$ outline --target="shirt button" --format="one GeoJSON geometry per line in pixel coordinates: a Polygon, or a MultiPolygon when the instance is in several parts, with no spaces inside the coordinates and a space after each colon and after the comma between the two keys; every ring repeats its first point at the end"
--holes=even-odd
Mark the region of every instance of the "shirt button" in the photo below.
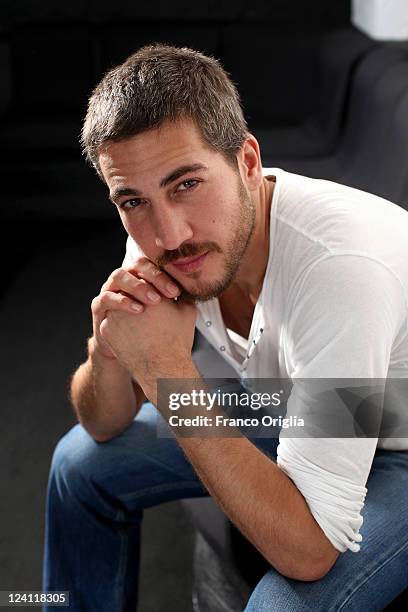
{"type": "Polygon", "coordinates": [[[208,327],[210,327],[212,324],[213,323],[209,320],[205,322],[205,325],[208,327]]]}
{"type": "Polygon", "coordinates": [[[220,351],[225,351],[226,349],[224,345],[220,346],[220,351]]]}

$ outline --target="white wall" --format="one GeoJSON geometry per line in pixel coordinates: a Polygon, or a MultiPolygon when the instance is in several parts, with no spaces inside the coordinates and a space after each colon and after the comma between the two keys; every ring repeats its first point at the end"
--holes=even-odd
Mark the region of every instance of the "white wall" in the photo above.
{"type": "Polygon", "coordinates": [[[408,40],[408,0],[352,0],[351,15],[351,20],[353,25],[371,37],[378,40],[408,40]]]}

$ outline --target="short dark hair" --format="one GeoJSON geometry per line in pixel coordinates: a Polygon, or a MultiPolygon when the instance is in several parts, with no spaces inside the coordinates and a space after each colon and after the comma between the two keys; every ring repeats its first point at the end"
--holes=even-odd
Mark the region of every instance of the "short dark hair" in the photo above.
{"type": "Polygon", "coordinates": [[[218,60],[186,47],[179,48],[161,44],[155,44],[142,47],[122,64],[110,70],[96,87],[89,100],[87,112],[82,130],[81,141],[84,152],[103,180],[98,161],[98,149],[106,140],[119,141],[159,126],[166,121],[189,118],[195,122],[201,133],[203,139],[209,146],[223,154],[227,160],[236,165],[236,155],[246,137],[248,130],[237,89],[218,60]]]}

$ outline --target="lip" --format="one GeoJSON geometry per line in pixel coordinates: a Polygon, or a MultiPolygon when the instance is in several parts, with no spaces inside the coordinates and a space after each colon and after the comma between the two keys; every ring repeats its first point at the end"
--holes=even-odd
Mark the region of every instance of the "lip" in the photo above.
{"type": "Polygon", "coordinates": [[[208,251],[198,256],[195,256],[190,258],[186,258],[176,261],[171,264],[178,270],[187,273],[193,272],[199,269],[202,265],[209,252],[208,251]]]}

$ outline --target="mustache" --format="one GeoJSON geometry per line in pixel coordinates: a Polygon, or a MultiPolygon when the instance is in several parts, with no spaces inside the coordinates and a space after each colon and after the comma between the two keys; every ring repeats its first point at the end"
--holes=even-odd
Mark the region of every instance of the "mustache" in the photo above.
{"type": "Polygon", "coordinates": [[[189,243],[181,245],[177,250],[167,251],[156,260],[156,264],[159,268],[163,268],[166,265],[180,258],[184,258],[202,254],[208,251],[216,251],[221,253],[222,251],[218,244],[210,241],[197,244],[189,243]]]}

